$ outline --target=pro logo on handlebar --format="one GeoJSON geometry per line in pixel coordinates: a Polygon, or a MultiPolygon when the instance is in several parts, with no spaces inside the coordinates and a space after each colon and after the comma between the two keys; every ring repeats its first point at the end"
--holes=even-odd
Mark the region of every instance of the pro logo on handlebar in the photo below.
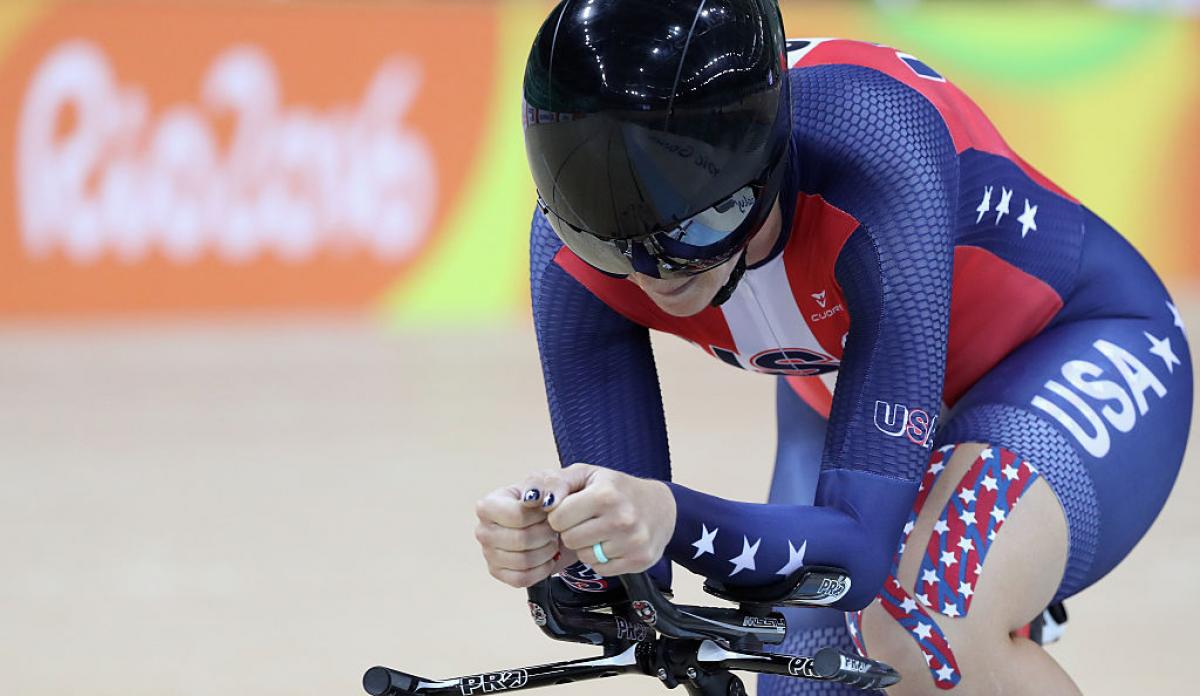
{"type": "Polygon", "coordinates": [[[459,688],[463,696],[471,696],[477,693],[489,693],[514,689],[520,689],[528,684],[528,672],[524,669],[517,670],[496,672],[465,677],[461,680],[459,688]]]}
{"type": "Polygon", "coordinates": [[[787,668],[789,675],[810,679],[818,679],[820,678],[815,671],[812,658],[808,657],[794,657],[789,663],[787,668]]]}
{"type": "Polygon", "coordinates": [[[849,592],[851,583],[849,577],[838,578],[828,577],[822,579],[819,587],[817,593],[820,599],[814,603],[825,605],[834,603],[840,600],[849,592]]]}
{"type": "Polygon", "coordinates": [[[654,626],[657,620],[657,614],[654,608],[647,601],[641,600],[635,600],[631,605],[637,617],[646,624],[650,626],[654,626]]]}
{"type": "Polygon", "coordinates": [[[645,625],[636,623],[632,623],[619,616],[614,618],[617,628],[617,635],[618,639],[634,641],[643,641],[650,637],[651,633],[650,629],[645,625]]]}

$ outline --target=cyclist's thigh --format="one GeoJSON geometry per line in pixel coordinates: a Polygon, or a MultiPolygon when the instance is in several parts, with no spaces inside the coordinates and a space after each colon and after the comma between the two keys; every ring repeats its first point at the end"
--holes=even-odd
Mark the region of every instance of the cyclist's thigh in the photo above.
{"type": "Polygon", "coordinates": [[[1166,303],[1165,296],[1148,318],[1129,317],[1082,320],[1052,328],[1017,350],[976,384],[951,411],[937,439],[942,443],[981,442],[1009,449],[1033,464],[1057,496],[1068,521],[1069,555],[1065,574],[1056,595],[1059,600],[1082,590],[1115,567],[1147,531],[1166,501],[1181,463],[1190,423],[1192,396],[1192,370],[1186,341],[1166,303]]]}

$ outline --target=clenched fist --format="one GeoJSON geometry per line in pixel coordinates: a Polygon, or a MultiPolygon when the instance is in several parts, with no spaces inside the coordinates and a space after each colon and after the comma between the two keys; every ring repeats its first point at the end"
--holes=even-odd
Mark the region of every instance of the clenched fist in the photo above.
{"type": "Polygon", "coordinates": [[[674,498],[669,488],[660,481],[642,479],[612,470],[585,464],[575,464],[564,469],[534,473],[521,485],[496,490],[477,503],[478,524],[476,533],[492,576],[515,587],[527,587],[581,559],[602,575],[609,576],[645,571],[660,559],[673,533],[676,514],[674,498]],[[598,542],[607,561],[602,564],[593,551],[598,542]]]}

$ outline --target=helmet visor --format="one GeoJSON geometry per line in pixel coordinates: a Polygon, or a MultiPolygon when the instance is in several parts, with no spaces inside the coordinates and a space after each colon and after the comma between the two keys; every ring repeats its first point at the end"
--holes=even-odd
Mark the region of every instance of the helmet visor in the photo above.
{"type": "Polygon", "coordinates": [[[672,278],[702,273],[726,262],[744,247],[761,215],[754,214],[761,198],[762,186],[750,185],[742,188],[733,194],[670,229],[654,232],[648,237],[637,239],[603,239],[570,224],[558,216],[539,198],[539,205],[544,215],[564,244],[581,259],[593,267],[609,275],[624,276],[635,272],[660,278],[672,278]]]}

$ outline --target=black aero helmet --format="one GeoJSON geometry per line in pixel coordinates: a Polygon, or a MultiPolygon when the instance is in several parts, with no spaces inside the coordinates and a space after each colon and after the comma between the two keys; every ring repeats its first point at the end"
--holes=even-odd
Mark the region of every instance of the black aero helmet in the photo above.
{"type": "Polygon", "coordinates": [[[565,0],[557,5],[536,36],[527,64],[524,86],[524,129],[527,154],[544,215],[567,246],[589,264],[609,274],[624,275],[634,271],[657,277],[672,277],[705,271],[739,254],[766,219],[778,195],[790,130],[790,107],[782,20],[775,0],[565,0]]]}

